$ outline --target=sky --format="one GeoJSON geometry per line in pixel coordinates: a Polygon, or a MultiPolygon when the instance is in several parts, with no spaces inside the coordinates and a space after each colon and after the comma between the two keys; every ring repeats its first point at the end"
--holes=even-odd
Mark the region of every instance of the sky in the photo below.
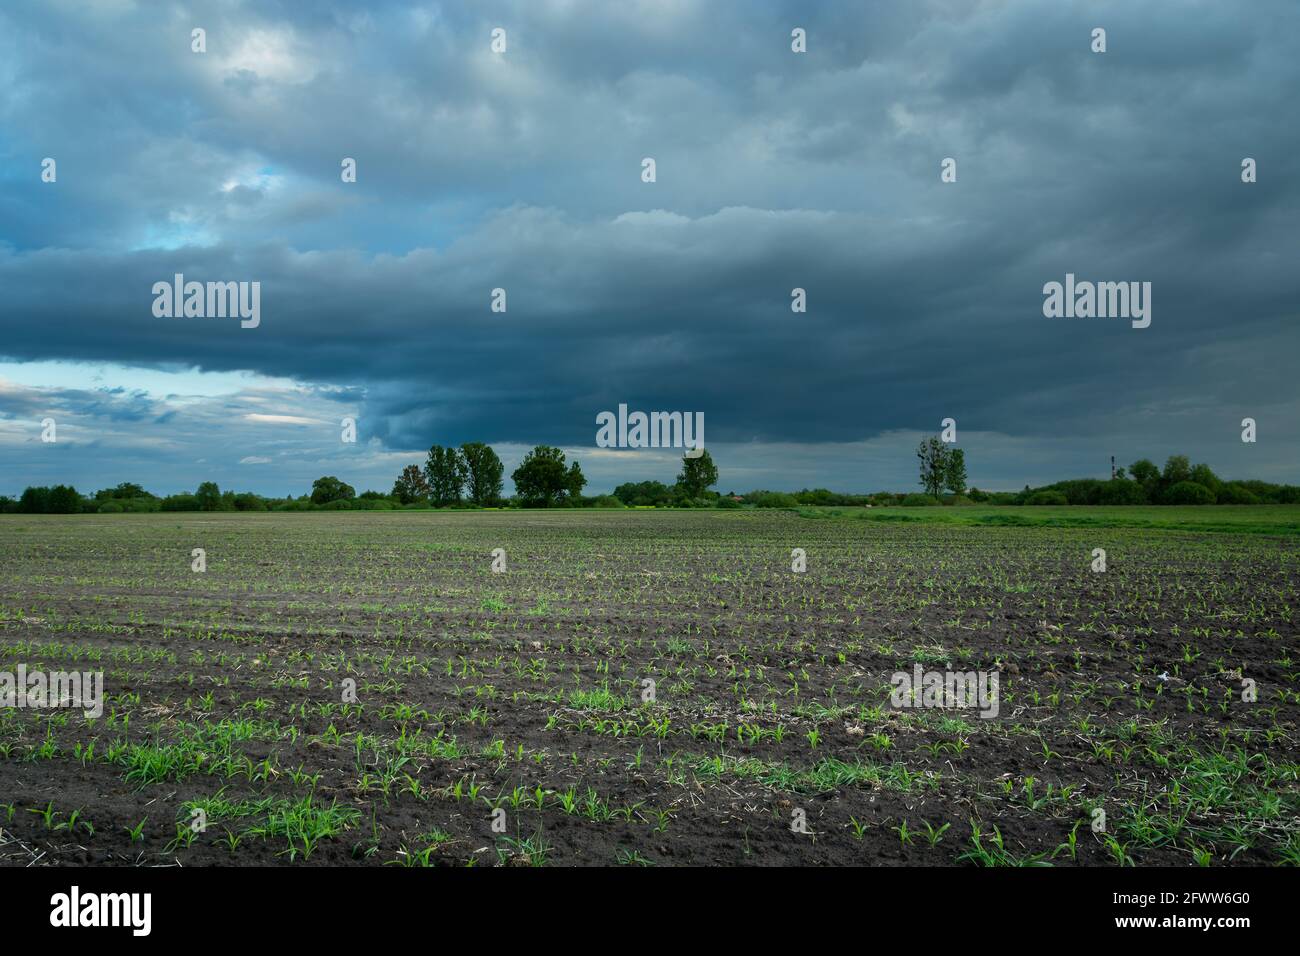
{"type": "Polygon", "coordinates": [[[0,495],[34,484],[71,483],[84,493],[130,480],[168,494],[214,479],[224,489],[302,495],[321,474],[382,491],[433,444],[492,443],[510,471],[532,444],[556,444],[581,463],[593,494],[630,480],[674,480],[679,451],[596,447],[597,414],[630,409],[702,413],[721,491],[823,487],[855,492],[917,488],[916,444],[952,417],[973,485],[994,490],[1109,473],[1109,464],[1185,453],[1227,477],[1300,482],[1298,279],[1300,8],[1294,1],[920,0],[815,3],[753,0],[477,0],[469,3],[13,1],[0,5],[0,495]],[[1151,325],[1135,329],[1127,318],[1047,318],[1043,286],[1070,274],[1087,281],[1151,282],[1151,325]],[[259,282],[260,319],[156,316],[154,285],[181,273],[187,281],[259,282]],[[1244,417],[1256,420],[1257,442],[1241,441],[1244,417]],[[792,311],[793,289],[805,289],[807,311],[792,311]],[[1255,160],[1256,182],[1242,182],[1243,159],[1255,160]],[[506,311],[492,311],[493,289],[505,289],[506,311]],[[344,182],[343,159],[356,160],[356,182],[344,182]],[[344,441],[343,419],[356,420],[356,442],[344,441]]]}

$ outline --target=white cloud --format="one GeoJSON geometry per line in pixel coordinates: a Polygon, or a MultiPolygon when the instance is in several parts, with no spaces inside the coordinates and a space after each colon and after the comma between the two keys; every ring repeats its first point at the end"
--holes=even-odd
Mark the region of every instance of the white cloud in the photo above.
{"type": "Polygon", "coordinates": [[[323,425],[328,423],[322,420],[297,416],[254,413],[244,415],[244,420],[261,423],[307,425],[323,425]]]}

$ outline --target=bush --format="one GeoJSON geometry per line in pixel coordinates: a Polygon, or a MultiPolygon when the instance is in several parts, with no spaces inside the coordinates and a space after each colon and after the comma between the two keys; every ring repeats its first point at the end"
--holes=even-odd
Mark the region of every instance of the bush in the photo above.
{"type": "Polygon", "coordinates": [[[991,492],[986,494],[987,504],[1003,506],[1016,505],[1020,503],[1020,498],[1018,493],[1012,492],[991,492]]]}
{"type": "Polygon", "coordinates": [[[824,488],[804,489],[794,495],[799,504],[821,506],[861,506],[867,503],[868,499],[866,495],[837,493],[824,488]]]}
{"type": "Polygon", "coordinates": [[[905,496],[900,503],[903,507],[940,506],[942,503],[939,498],[933,496],[917,493],[913,493],[905,496]]]}
{"type": "Polygon", "coordinates": [[[797,508],[798,502],[794,495],[787,493],[756,490],[744,495],[745,501],[759,508],[797,508]]]}
{"type": "Polygon", "coordinates": [[[355,489],[351,486],[333,476],[324,476],[316,480],[313,484],[311,495],[312,504],[325,505],[339,500],[347,501],[356,497],[355,489]]]}
{"type": "Polygon", "coordinates": [[[127,513],[154,513],[161,510],[161,500],[151,495],[146,497],[118,499],[118,503],[122,506],[123,511],[127,513]]]}
{"type": "Polygon", "coordinates": [[[1098,497],[1098,503],[1104,505],[1141,505],[1146,503],[1146,492],[1138,482],[1131,480],[1118,478],[1104,483],[1098,497]]]}
{"type": "Polygon", "coordinates": [[[652,506],[665,506],[670,504],[672,500],[672,490],[662,482],[654,481],[645,481],[637,483],[625,483],[615,488],[613,494],[622,501],[625,505],[637,507],[652,506]]]}
{"type": "Polygon", "coordinates": [[[1047,490],[1036,492],[1030,495],[1025,503],[1032,506],[1065,506],[1071,503],[1064,493],[1059,491],[1047,490]]]}
{"type": "Polygon", "coordinates": [[[739,509],[743,506],[737,501],[733,498],[728,496],[720,496],[714,503],[714,507],[718,509],[739,509]]]}
{"type": "Polygon", "coordinates": [[[1221,485],[1216,499],[1218,504],[1241,505],[1253,505],[1261,503],[1261,499],[1245,486],[1237,482],[1229,482],[1221,485]]]}
{"type": "Polygon", "coordinates": [[[1066,498],[1064,504],[1075,505],[1094,505],[1099,504],[1103,488],[1108,483],[1097,479],[1078,479],[1058,482],[1040,490],[1050,492],[1058,492],[1066,498]]]}
{"type": "Polygon", "coordinates": [[[1203,485],[1190,481],[1179,481],[1171,486],[1165,493],[1165,501],[1171,505],[1206,505],[1215,503],[1215,494],[1203,485]]]}
{"type": "Polygon", "coordinates": [[[624,503],[618,498],[612,495],[600,495],[587,500],[585,503],[592,508],[603,509],[620,509],[625,508],[624,503]]]}

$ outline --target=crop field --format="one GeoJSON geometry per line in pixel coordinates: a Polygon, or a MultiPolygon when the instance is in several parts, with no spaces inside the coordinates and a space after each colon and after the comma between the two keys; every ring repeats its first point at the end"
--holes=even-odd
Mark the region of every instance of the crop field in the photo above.
{"type": "Polygon", "coordinates": [[[0,671],[103,672],[104,706],[98,718],[69,707],[15,706],[0,709],[0,864],[29,864],[532,865],[1271,865],[1300,863],[1300,630],[1300,508],[1181,509],[908,509],[821,511],[600,511],[22,516],[0,517],[0,671]],[[997,711],[894,700],[894,674],[920,671],[995,674],[997,711]]]}

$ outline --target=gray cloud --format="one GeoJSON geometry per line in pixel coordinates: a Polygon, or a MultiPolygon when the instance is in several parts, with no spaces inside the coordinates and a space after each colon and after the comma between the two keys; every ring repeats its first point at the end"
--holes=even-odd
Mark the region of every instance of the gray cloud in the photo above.
{"type": "MultiPolygon", "coordinates": [[[[356,408],[365,439],[387,454],[463,440],[592,446],[595,413],[618,405],[704,411],[710,440],[740,449],[766,447],[763,484],[806,484],[776,449],[798,447],[836,477],[879,466],[851,449],[957,418],[965,433],[986,435],[993,483],[1073,473],[1110,446],[1122,459],[1183,449],[1229,471],[1294,478],[1296,324],[1294,126],[1296,8],[1285,1],[1256,3],[1247,17],[1232,3],[1052,3],[744,4],[678,1],[649,3],[337,4],[23,6],[0,14],[0,128],[2,354],[21,361],[60,359],[250,371],[298,380],[319,399],[356,408]],[[1083,278],[1152,281],[1154,323],[1140,332],[1117,320],[1045,320],[1040,287],[1069,271],[1083,278]],[[263,324],[153,318],[150,286],[172,277],[261,281],[263,324]],[[1257,451],[1232,444],[1244,413],[1269,422],[1257,451]],[[492,26],[510,31],[506,57],[487,51],[492,26]],[[500,285],[510,296],[506,315],[488,312],[489,291],[500,285]],[[809,30],[809,54],[789,53],[790,27],[809,30]],[[190,27],[208,29],[208,54],[189,53],[190,27]],[[39,160],[58,158],[59,183],[39,183],[39,160]],[[1108,53],[1087,51],[1092,26],[1108,28],[1108,53]],[[1259,160],[1260,182],[1239,182],[1241,157],[1259,160]],[[341,157],[358,159],[359,182],[339,183],[341,157]],[[809,313],[790,313],[792,287],[808,289],[809,313]],[[958,183],[939,183],[939,161],[957,158],[958,183]],[[657,158],[659,182],[639,181],[641,157],[657,158]]],[[[136,399],[87,395],[69,413],[137,423],[140,436],[175,413],[136,399]]],[[[264,456],[224,430],[234,460],[264,456]]]]}

